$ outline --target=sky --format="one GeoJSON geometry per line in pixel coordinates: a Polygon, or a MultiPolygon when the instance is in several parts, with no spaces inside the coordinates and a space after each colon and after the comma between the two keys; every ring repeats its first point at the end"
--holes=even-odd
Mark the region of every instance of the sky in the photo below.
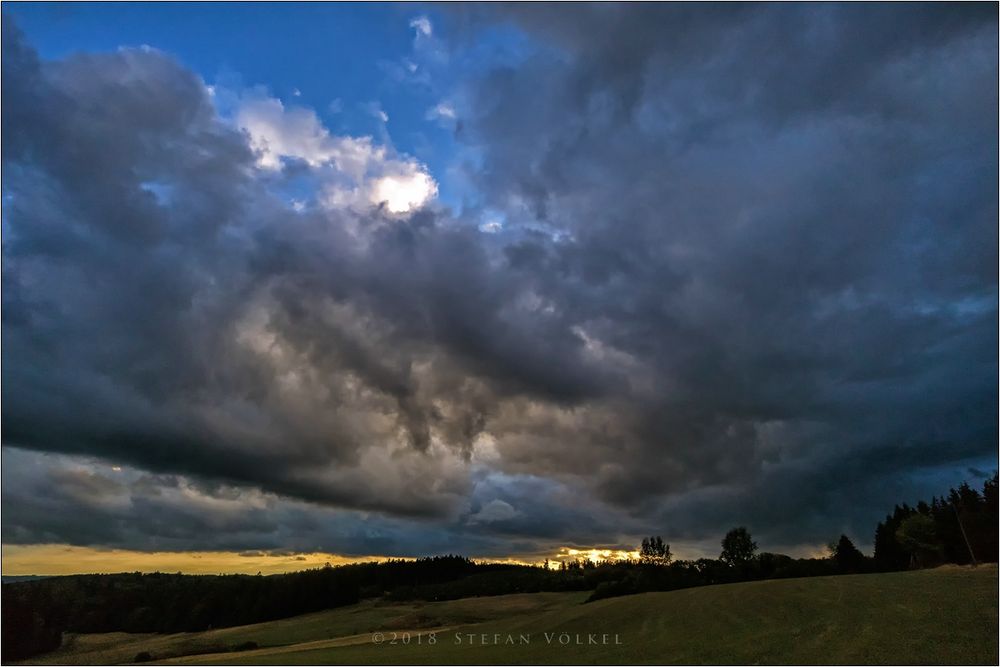
{"type": "Polygon", "coordinates": [[[743,524],[765,551],[814,556],[843,532],[869,550],[876,523],[898,503],[926,499],[966,480],[977,486],[997,469],[998,29],[996,4],[560,5],[5,3],[2,52],[2,534],[4,575],[133,570],[272,572],[368,559],[458,553],[478,558],[530,562],[631,552],[644,535],[662,535],[679,558],[716,557],[725,530],[743,524]]]}

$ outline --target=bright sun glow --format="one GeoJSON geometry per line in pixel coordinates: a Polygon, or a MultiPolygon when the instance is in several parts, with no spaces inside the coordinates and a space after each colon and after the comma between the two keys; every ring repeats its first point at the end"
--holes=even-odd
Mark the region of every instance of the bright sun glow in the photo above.
{"type": "Polygon", "coordinates": [[[410,174],[395,176],[386,176],[379,179],[374,183],[371,194],[371,202],[376,205],[384,203],[389,212],[397,214],[405,213],[420,207],[437,193],[437,185],[429,175],[421,171],[416,171],[410,174]]]}
{"type": "Polygon", "coordinates": [[[561,562],[568,562],[576,560],[588,560],[594,563],[611,560],[638,559],[639,555],[638,551],[603,549],[588,549],[562,548],[558,553],[549,559],[549,568],[558,568],[561,562]]]}

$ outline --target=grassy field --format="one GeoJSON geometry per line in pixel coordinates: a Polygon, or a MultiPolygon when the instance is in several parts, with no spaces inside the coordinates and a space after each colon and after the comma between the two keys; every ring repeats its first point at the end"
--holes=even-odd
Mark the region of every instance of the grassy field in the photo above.
{"type": "Polygon", "coordinates": [[[529,594],[422,604],[364,604],[275,622],[207,632],[162,636],[112,634],[74,636],[58,651],[42,657],[35,663],[104,664],[130,661],[140,650],[167,664],[583,664],[593,663],[644,664],[754,663],[771,664],[998,664],[998,585],[996,565],[975,569],[951,567],[915,572],[754,582],[621,597],[583,605],[586,594],[529,594]],[[243,641],[256,641],[260,649],[236,652],[230,649],[243,641]],[[374,632],[382,632],[383,644],[372,642],[374,632]]]}

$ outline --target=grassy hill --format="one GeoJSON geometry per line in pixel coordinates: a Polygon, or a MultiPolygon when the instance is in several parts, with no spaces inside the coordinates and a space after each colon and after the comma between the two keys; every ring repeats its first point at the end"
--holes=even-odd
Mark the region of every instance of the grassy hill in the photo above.
{"type": "Polygon", "coordinates": [[[583,604],[586,593],[544,593],[468,599],[435,603],[383,604],[372,602],[286,620],[206,632],[161,636],[112,634],[71,636],[59,651],[42,656],[33,663],[91,664],[129,662],[139,651],[148,651],[156,659],[173,664],[575,664],[579,663],[660,664],[736,663],[793,664],[996,664],[998,660],[998,582],[996,565],[973,568],[948,567],[915,572],[761,581],[628,596],[583,604]],[[256,642],[258,649],[238,652],[231,649],[246,641],[256,642]],[[372,632],[384,632],[385,643],[373,644],[372,632]],[[389,644],[395,631],[398,643],[389,644]]]}

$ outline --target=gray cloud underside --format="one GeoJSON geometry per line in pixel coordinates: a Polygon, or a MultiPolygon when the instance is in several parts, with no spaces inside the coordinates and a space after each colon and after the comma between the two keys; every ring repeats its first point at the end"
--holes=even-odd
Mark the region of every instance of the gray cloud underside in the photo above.
{"type": "Polygon", "coordinates": [[[5,446],[118,462],[146,474],[146,485],[115,487],[129,502],[89,504],[92,520],[59,519],[79,495],[99,498],[103,475],[25,452],[4,460],[27,472],[4,480],[4,541],[58,541],[140,547],[327,548],[362,554],[368,547],[529,551],[551,540],[614,544],[647,528],[679,538],[709,538],[740,520],[779,544],[825,541],[833,530],[856,530],[862,541],[887,504],[937,486],[957,469],[994,466],[997,434],[997,13],[992,5],[850,6],[586,6],[571,11],[530,4],[457,16],[471,33],[484,23],[511,22],[545,47],[465,85],[472,107],[459,136],[482,153],[482,166],[470,172],[490,207],[506,214],[505,232],[490,236],[434,207],[402,219],[332,210],[293,213],[275,193],[284,175],[260,175],[246,136],[219,118],[202,81],[164,54],[140,49],[42,62],[5,18],[3,65],[3,436],[5,446]],[[179,479],[281,502],[286,522],[245,507],[230,524],[216,505],[181,511],[148,489],[175,489],[179,479]],[[393,537],[373,546],[360,535],[373,515],[393,537]],[[337,537],[324,527],[327,516],[342,517],[337,537]]]}

